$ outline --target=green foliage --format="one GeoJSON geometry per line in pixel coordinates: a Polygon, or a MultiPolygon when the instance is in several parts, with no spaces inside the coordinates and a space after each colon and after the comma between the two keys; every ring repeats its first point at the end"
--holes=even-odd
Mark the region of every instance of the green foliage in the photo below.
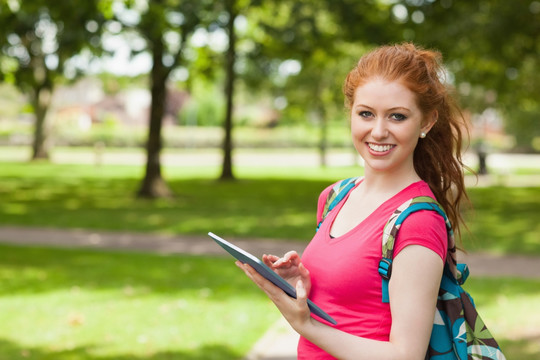
{"type": "Polygon", "coordinates": [[[218,126],[222,123],[225,105],[222,92],[215,86],[201,82],[199,82],[192,90],[190,99],[185,106],[183,106],[179,114],[179,124],[189,126],[218,126]]]}
{"type": "Polygon", "coordinates": [[[0,80],[6,79],[18,87],[28,98],[32,106],[35,117],[33,151],[32,159],[48,158],[46,115],[51,103],[52,93],[59,78],[66,76],[74,79],[81,71],[75,62],[67,62],[85,48],[89,52],[99,52],[101,26],[105,20],[98,8],[99,0],[89,0],[82,3],[66,2],[51,2],[44,0],[34,1],[0,1],[0,33],[4,35],[0,37],[0,80]],[[5,57],[10,59],[6,66],[5,57]]]}
{"type": "Polygon", "coordinates": [[[232,360],[241,358],[277,317],[278,313],[260,290],[249,281],[230,259],[183,256],[162,256],[145,254],[0,246],[0,322],[0,358],[13,360],[31,358],[44,360],[153,359],[232,360]]]}
{"type": "MultiPolygon", "coordinates": [[[[4,1],[0,3],[0,31],[6,35],[0,38],[1,55],[16,60],[16,66],[0,67],[3,76],[11,76],[18,87],[26,92],[33,92],[35,87],[48,86],[52,87],[57,77],[62,76],[66,66],[66,61],[75,55],[83,48],[95,48],[100,42],[100,26],[105,20],[97,7],[99,1],[93,0],[82,3],[60,2],[53,3],[42,0],[35,1],[4,1]]],[[[69,70],[77,72],[77,68],[69,70]]]]}
{"type": "Polygon", "coordinates": [[[517,144],[531,150],[531,133],[538,134],[538,127],[531,129],[529,114],[538,113],[540,93],[537,85],[540,80],[538,69],[539,65],[538,48],[540,41],[540,6],[538,1],[522,0],[511,1],[499,0],[455,1],[444,0],[434,1],[416,1],[402,0],[396,6],[406,7],[403,28],[412,36],[408,39],[442,51],[449,69],[453,76],[454,83],[460,91],[463,103],[471,110],[481,112],[488,107],[495,107],[506,112],[507,130],[516,137],[517,144]]]}
{"type": "Polygon", "coordinates": [[[15,119],[22,111],[24,104],[24,100],[21,95],[14,86],[7,83],[0,83],[0,122],[4,122],[6,120],[11,120],[15,119]]]}

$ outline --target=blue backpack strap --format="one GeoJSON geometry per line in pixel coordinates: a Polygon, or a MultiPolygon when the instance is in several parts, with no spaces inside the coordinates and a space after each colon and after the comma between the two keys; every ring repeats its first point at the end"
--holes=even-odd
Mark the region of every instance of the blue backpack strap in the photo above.
{"type": "Polygon", "coordinates": [[[330,211],[345,198],[346,195],[353,189],[356,184],[357,177],[352,177],[336,183],[329,193],[326,200],[321,219],[316,229],[318,231],[322,223],[330,211]]]}
{"type": "Polygon", "coordinates": [[[411,214],[417,211],[426,210],[436,211],[444,218],[448,233],[453,239],[453,232],[449,220],[439,204],[433,198],[425,196],[420,196],[408,200],[396,209],[387,222],[383,230],[382,249],[382,258],[380,262],[378,271],[382,278],[382,301],[387,304],[389,300],[388,285],[392,270],[393,255],[395,238],[404,220],[411,214]]]}

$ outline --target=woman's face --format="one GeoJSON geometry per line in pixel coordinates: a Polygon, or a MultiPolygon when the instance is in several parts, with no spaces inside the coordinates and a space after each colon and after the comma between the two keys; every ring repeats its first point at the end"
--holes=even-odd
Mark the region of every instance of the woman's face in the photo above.
{"type": "Polygon", "coordinates": [[[355,89],[354,100],[351,110],[351,130],[353,142],[355,147],[364,160],[366,171],[384,172],[393,175],[404,175],[414,171],[413,160],[413,153],[422,132],[427,133],[435,121],[423,123],[423,115],[418,106],[415,94],[399,82],[391,82],[381,79],[373,79],[355,89]]]}

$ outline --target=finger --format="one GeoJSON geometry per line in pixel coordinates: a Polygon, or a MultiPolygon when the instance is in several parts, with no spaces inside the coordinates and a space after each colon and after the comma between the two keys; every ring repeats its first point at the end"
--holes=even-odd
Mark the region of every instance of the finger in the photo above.
{"type": "Polygon", "coordinates": [[[301,262],[301,258],[299,254],[295,251],[289,251],[291,252],[287,253],[289,261],[292,265],[299,265],[301,262]]]}
{"type": "Polygon", "coordinates": [[[263,263],[264,263],[268,266],[271,267],[275,262],[279,260],[279,257],[278,257],[274,255],[268,255],[264,254],[262,257],[263,263]]]}
{"type": "Polygon", "coordinates": [[[293,259],[298,257],[298,255],[296,251],[293,250],[288,252],[283,256],[284,259],[289,260],[293,259]]]}
{"type": "Polygon", "coordinates": [[[273,263],[273,262],[270,257],[269,255],[264,254],[263,253],[262,258],[263,263],[267,265],[267,266],[271,266],[273,263]]]}
{"type": "Polygon", "coordinates": [[[299,262],[298,260],[299,258],[298,254],[294,251],[289,251],[281,258],[274,263],[275,268],[276,267],[281,266],[290,266],[291,264],[295,264],[299,262]]]}
{"type": "Polygon", "coordinates": [[[243,270],[246,275],[253,281],[258,284],[257,281],[258,279],[255,278],[256,274],[257,276],[258,274],[250,265],[243,263],[240,261],[236,261],[235,263],[239,268],[243,270]]]}
{"type": "Polygon", "coordinates": [[[243,270],[246,275],[251,278],[250,274],[244,266],[244,262],[243,264],[242,262],[238,260],[238,261],[235,262],[235,265],[238,267],[242,270],[243,270]]]}
{"type": "Polygon", "coordinates": [[[278,287],[258,273],[253,267],[248,264],[245,264],[239,261],[236,262],[236,263],[254,283],[270,297],[275,297],[279,294],[285,293],[278,287]]]}
{"type": "Polygon", "coordinates": [[[266,253],[265,256],[267,256],[270,260],[275,261],[276,261],[280,258],[278,256],[270,254],[266,255],[266,253]]]}
{"type": "Polygon", "coordinates": [[[300,263],[298,267],[300,274],[303,277],[309,277],[310,273],[308,269],[302,264],[304,263],[300,263]]]}
{"type": "Polygon", "coordinates": [[[296,285],[296,287],[297,299],[301,301],[307,301],[307,293],[302,280],[299,280],[296,285]]]}

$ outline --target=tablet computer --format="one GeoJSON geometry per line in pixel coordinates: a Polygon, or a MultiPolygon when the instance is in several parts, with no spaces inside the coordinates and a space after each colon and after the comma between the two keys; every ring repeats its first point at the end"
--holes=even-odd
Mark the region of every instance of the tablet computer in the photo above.
{"type": "MultiPolygon", "coordinates": [[[[218,244],[230,254],[242,263],[246,263],[252,266],[257,272],[280,288],[291,297],[296,298],[296,289],[284,279],[276,273],[259,259],[248,252],[234,245],[209,231],[208,235],[218,244]]],[[[332,324],[338,324],[335,320],[310,300],[306,299],[311,312],[316,315],[332,324]]]]}

